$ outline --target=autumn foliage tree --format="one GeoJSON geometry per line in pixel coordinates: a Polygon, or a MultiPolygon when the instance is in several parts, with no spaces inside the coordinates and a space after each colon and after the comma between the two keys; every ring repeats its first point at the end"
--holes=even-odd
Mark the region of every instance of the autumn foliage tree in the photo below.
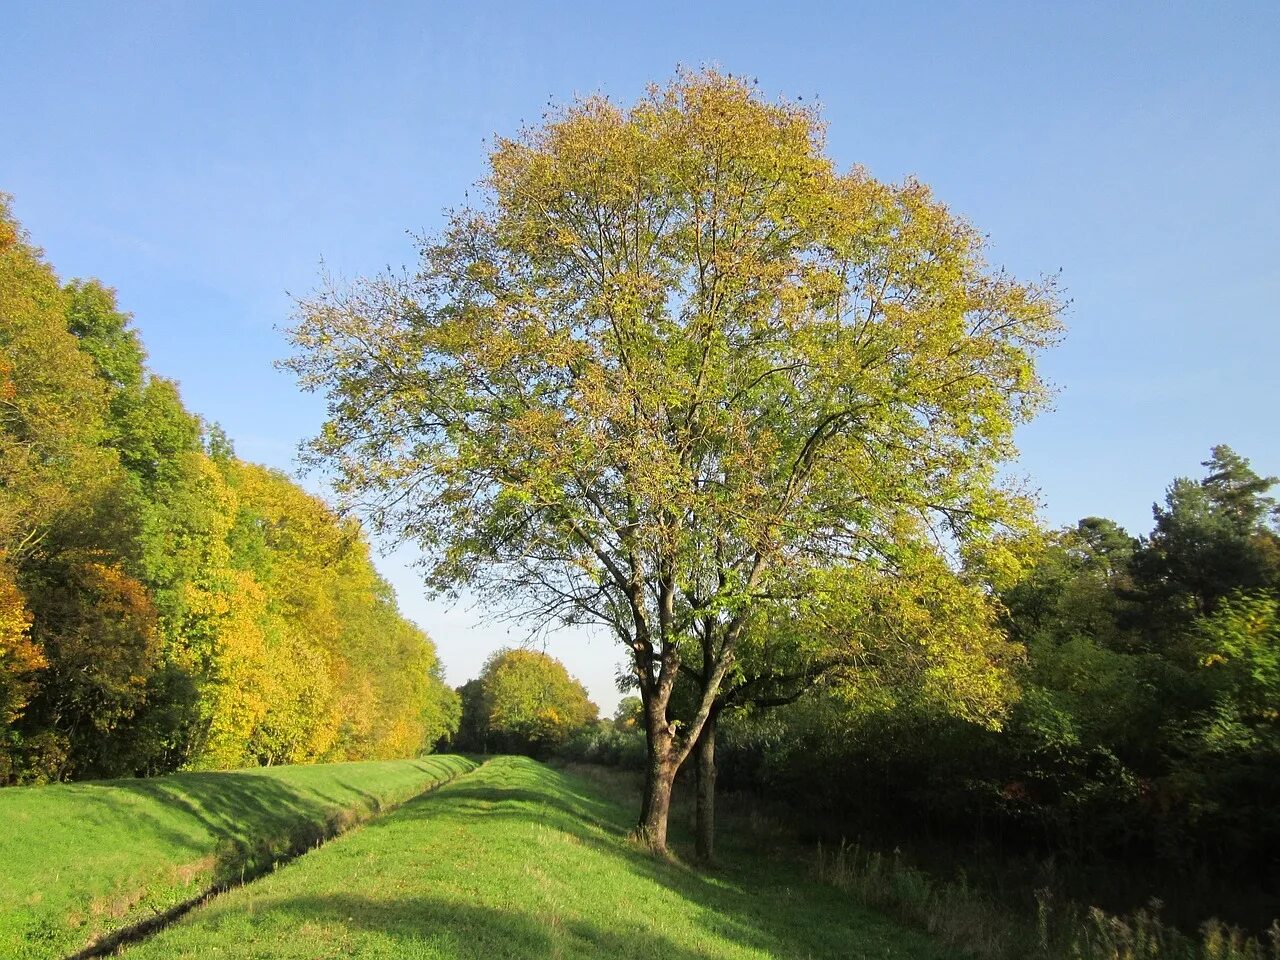
{"type": "Polygon", "coordinates": [[[1023,284],[986,266],[983,237],[913,181],[886,185],[858,169],[841,173],[825,155],[822,125],[813,109],[765,100],[740,79],[708,71],[681,74],[628,109],[594,96],[551,114],[543,125],[495,142],[480,206],[454,212],[439,236],[423,241],[419,270],[326,289],[299,306],[291,366],[305,387],[328,394],[331,416],[311,447],[315,461],[332,469],[345,503],[361,508],[377,530],[420,542],[430,557],[429,583],[439,590],[473,587],[535,620],[597,623],[610,629],[624,649],[645,711],[649,760],[640,830],[655,849],[665,849],[671,786],[733,672],[748,628],[800,593],[820,591],[833,566],[893,570],[919,555],[975,549],[1001,525],[1027,516],[1027,502],[995,479],[1016,425],[1034,413],[1045,395],[1033,359],[1058,334],[1058,304],[1049,284],[1023,284]],[[702,664],[687,714],[676,716],[671,701],[683,664],[702,664]]]}
{"type": "Polygon", "coordinates": [[[172,769],[414,755],[456,727],[457,706],[428,637],[399,614],[390,586],[375,572],[362,530],[279,473],[238,460],[225,436],[185,410],[176,384],[149,371],[141,340],[110,289],[95,281],[62,282],[24,235],[0,196],[0,783],[157,773],[172,769]]]}
{"type": "Polygon", "coordinates": [[[582,684],[571,675],[560,661],[542,652],[523,649],[498,650],[486,662],[479,677],[462,687],[463,709],[469,720],[464,725],[466,739],[458,744],[465,749],[543,755],[598,718],[596,709],[582,684]]]}
{"type": "Polygon", "coordinates": [[[11,724],[22,714],[30,695],[36,673],[48,664],[38,646],[29,637],[31,620],[23,595],[13,580],[11,572],[0,567],[0,730],[4,730],[4,740],[0,744],[0,780],[8,779],[11,774],[12,758],[19,745],[11,724]]]}

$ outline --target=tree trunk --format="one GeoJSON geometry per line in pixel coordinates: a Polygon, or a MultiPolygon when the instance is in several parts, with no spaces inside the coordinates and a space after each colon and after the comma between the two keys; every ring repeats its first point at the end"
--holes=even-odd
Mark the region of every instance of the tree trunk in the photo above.
{"type": "Polygon", "coordinates": [[[714,710],[707,718],[697,742],[696,753],[697,796],[696,801],[696,855],[699,860],[708,864],[714,862],[715,815],[714,817],[716,772],[715,758],[716,716],[714,710]]]}
{"type": "Polygon", "coordinates": [[[642,717],[646,739],[646,749],[645,780],[638,826],[638,830],[643,830],[645,825],[649,818],[653,780],[653,759],[656,754],[652,727],[647,710],[643,710],[642,717]]]}
{"type": "Polygon", "coordinates": [[[667,854],[667,836],[668,818],[673,784],[677,768],[674,760],[670,758],[668,749],[650,756],[646,774],[645,794],[642,806],[642,818],[638,826],[638,834],[654,853],[667,854]]]}
{"type": "Polygon", "coordinates": [[[644,794],[642,799],[641,816],[636,831],[636,836],[655,853],[666,856],[669,811],[674,780],[680,764],[676,749],[675,727],[667,720],[666,708],[669,691],[660,701],[657,697],[647,697],[644,714],[647,747],[644,794]]]}

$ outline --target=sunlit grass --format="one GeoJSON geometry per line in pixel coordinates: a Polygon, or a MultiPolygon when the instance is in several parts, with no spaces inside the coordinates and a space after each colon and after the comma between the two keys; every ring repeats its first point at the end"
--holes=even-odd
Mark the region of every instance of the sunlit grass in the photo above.
{"type": "Polygon", "coordinates": [[[0,790],[0,958],[59,958],[105,934],[148,918],[217,884],[249,875],[383,808],[404,800],[476,765],[461,757],[429,757],[424,759],[277,767],[239,771],[177,774],[163,777],[0,790]]]}
{"type": "Polygon", "coordinates": [[[726,846],[722,866],[710,874],[652,857],[626,839],[635,814],[587,780],[520,758],[499,758],[471,774],[214,901],[125,955],[134,958],[461,958],[650,958],[666,960],[718,960],[724,958],[889,958],[931,960],[947,955],[923,934],[905,930],[872,911],[852,904],[843,892],[815,882],[792,857],[774,858],[726,846]]]}

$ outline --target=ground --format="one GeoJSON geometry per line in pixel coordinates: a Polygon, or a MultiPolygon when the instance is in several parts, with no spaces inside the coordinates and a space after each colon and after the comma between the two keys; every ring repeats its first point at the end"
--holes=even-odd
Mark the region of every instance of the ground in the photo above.
{"type": "Polygon", "coordinates": [[[69,955],[105,935],[156,916],[218,884],[250,877],[275,862],[475,767],[475,762],[457,756],[430,756],[422,759],[305,765],[15,788],[0,790],[0,959],[49,960],[69,955]]]}
{"type": "Polygon", "coordinates": [[[342,958],[559,958],[650,958],[666,960],[717,960],[735,958],[883,958],[941,960],[948,955],[928,938],[850,903],[847,894],[812,881],[802,860],[728,845],[720,868],[708,872],[653,857],[627,839],[634,812],[587,779],[522,758],[501,757],[302,857],[259,880],[221,896],[125,954],[128,958],[253,958],[257,960],[342,958]]]}

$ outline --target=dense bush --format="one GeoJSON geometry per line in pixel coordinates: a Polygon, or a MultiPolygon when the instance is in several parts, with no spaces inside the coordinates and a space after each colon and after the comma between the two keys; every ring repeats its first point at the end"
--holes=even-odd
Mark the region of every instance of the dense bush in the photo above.
{"type": "Polygon", "coordinates": [[[556,756],[566,761],[598,764],[636,771],[643,770],[645,761],[645,740],[643,731],[635,727],[626,727],[615,722],[602,721],[581,730],[556,750],[556,756]]]}

